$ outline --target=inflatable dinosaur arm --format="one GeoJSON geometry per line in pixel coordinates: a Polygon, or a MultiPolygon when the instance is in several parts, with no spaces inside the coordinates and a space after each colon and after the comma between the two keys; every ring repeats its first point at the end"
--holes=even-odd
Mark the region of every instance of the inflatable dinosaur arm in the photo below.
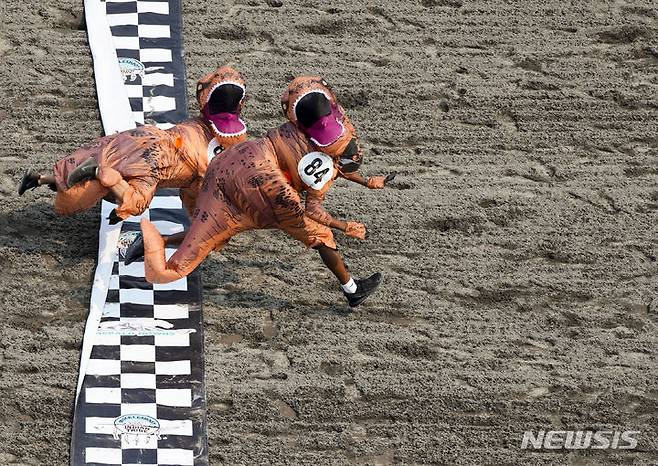
{"type": "Polygon", "coordinates": [[[323,225],[343,231],[347,235],[361,240],[365,239],[366,229],[362,223],[351,221],[343,221],[333,218],[329,213],[325,211],[321,204],[324,198],[323,194],[318,194],[314,192],[308,192],[306,199],[306,209],[305,213],[307,217],[313,221],[323,225]]]}
{"type": "Polygon", "coordinates": [[[386,184],[394,179],[397,173],[392,173],[388,175],[382,176],[374,176],[366,178],[359,173],[358,172],[344,173],[342,171],[338,174],[347,180],[348,180],[369,188],[370,189],[383,189],[386,185],[386,184]]]}
{"type": "Polygon", "coordinates": [[[314,192],[309,190],[307,193],[305,205],[305,215],[309,218],[321,224],[344,231],[346,227],[346,222],[335,219],[323,208],[322,203],[324,199],[324,194],[322,193],[314,192]]]}

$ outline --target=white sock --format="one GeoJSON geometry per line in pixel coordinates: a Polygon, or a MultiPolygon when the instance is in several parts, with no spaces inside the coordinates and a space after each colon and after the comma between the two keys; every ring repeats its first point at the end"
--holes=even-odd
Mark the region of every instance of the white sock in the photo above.
{"type": "Polygon", "coordinates": [[[357,288],[357,286],[355,282],[351,276],[349,280],[347,283],[341,285],[342,288],[345,293],[352,294],[356,292],[357,288]]]}

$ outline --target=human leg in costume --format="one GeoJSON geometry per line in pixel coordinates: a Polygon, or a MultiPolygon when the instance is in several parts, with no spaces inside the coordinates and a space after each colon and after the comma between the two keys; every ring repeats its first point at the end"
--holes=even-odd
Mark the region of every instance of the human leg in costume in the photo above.
{"type": "Polygon", "coordinates": [[[47,185],[51,190],[56,191],[55,180],[54,175],[50,174],[41,174],[37,172],[33,171],[27,170],[24,174],[22,179],[19,185],[18,192],[19,195],[23,195],[27,190],[31,190],[36,188],[40,186],[47,185]]]}
{"type": "Polygon", "coordinates": [[[94,205],[102,198],[108,194],[108,190],[96,181],[82,183],[73,189],[68,189],[67,179],[70,172],[78,166],[95,162],[94,160],[111,139],[111,137],[104,137],[82,147],[65,158],[60,160],[55,164],[51,173],[47,174],[41,174],[31,171],[26,172],[19,186],[18,192],[20,196],[28,190],[45,185],[57,193],[55,201],[55,211],[61,215],[70,215],[88,209],[94,205]]]}
{"type": "Polygon", "coordinates": [[[108,190],[100,182],[87,181],[64,191],[58,191],[57,188],[55,175],[51,174],[41,174],[31,171],[27,171],[24,175],[18,189],[19,196],[23,194],[28,190],[37,188],[39,186],[47,185],[51,190],[57,192],[55,201],[54,210],[60,215],[68,216],[88,209],[92,207],[102,198],[106,195],[108,190]]]}

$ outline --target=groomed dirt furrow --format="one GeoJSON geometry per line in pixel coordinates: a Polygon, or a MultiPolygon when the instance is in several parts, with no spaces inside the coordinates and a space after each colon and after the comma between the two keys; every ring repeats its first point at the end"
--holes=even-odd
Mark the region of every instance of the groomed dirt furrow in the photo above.
{"type": "MultiPolygon", "coordinates": [[[[382,271],[384,286],[365,306],[350,314],[333,280],[315,255],[279,232],[244,233],[203,264],[210,464],[658,464],[658,262],[658,9],[653,1],[602,2],[445,0],[379,1],[253,0],[218,1],[182,0],[189,96],[193,95],[196,78],[227,61],[246,75],[250,97],[243,114],[254,136],[283,121],[278,100],[288,80],[301,73],[323,74],[343,101],[366,147],[365,174],[400,173],[391,187],[377,193],[338,181],[326,199],[329,210],[340,217],[364,221],[371,233],[365,243],[336,235],[355,276],[382,271]],[[526,451],[519,449],[524,430],[608,429],[642,431],[637,450],[526,451]]],[[[43,190],[17,197],[16,185],[27,166],[47,170],[55,160],[101,133],[81,1],[63,0],[54,4],[8,0],[0,5],[0,298],[2,316],[0,403],[0,464],[66,465],[79,353],[96,256],[98,209],[70,219],[53,214],[51,193],[43,190]]]]}

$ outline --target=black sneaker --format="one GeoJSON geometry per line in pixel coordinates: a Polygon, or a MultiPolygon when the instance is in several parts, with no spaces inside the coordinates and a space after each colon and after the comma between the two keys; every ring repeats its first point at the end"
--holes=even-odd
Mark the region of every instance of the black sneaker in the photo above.
{"type": "Polygon", "coordinates": [[[124,220],[116,214],[116,209],[113,209],[110,213],[108,217],[109,223],[110,225],[114,225],[124,220]]]}
{"type": "Polygon", "coordinates": [[[23,195],[26,191],[30,189],[34,189],[39,186],[39,182],[40,174],[28,170],[24,174],[18,189],[18,194],[23,195]]]}
{"type": "Polygon", "coordinates": [[[89,158],[78,166],[72,171],[69,174],[67,180],[67,187],[70,188],[76,184],[85,181],[90,180],[95,178],[98,166],[97,161],[93,158],[89,158]]]}
{"type": "Polygon", "coordinates": [[[343,292],[348,302],[350,307],[356,307],[365,301],[377,288],[381,282],[382,278],[382,274],[378,272],[365,279],[355,280],[358,289],[353,293],[349,293],[343,292]]]}
{"type": "Polygon", "coordinates": [[[139,234],[130,245],[126,248],[124,256],[124,264],[128,265],[137,260],[143,260],[144,252],[144,247],[143,238],[141,234],[139,234]]]}

